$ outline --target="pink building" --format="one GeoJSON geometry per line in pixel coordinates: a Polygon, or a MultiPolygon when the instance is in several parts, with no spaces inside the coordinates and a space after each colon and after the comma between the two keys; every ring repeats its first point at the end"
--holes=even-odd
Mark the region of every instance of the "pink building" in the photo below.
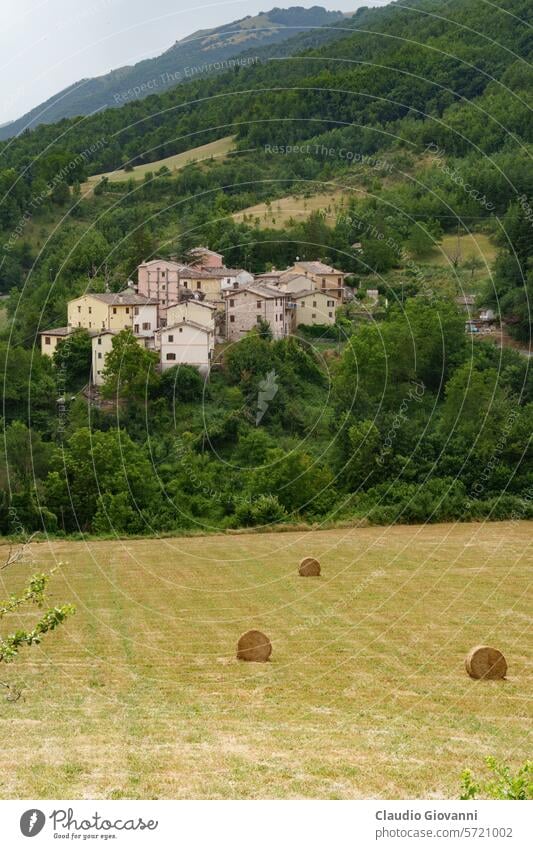
{"type": "Polygon", "coordinates": [[[137,294],[155,299],[159,302],[161,324],[165,324],[166,316],[166,310],[169,304],[180,301],[185,291],[196,293],[200,296],[213,295],[213,286],[219,292],[220,286],[217,280],[213,280],[212,276],[200,269],[191,267],[174,261],[162,259],[155,259],[141,264],[138,268],[137,294]]]}
{"type": "Polygon", "coordinates": [[[224,258],[222,254],[213,251],[206,247],[200,246],[191,250],[190,253],[194,258],[192,263],[192,267],[197,268],[218,268],[222,267],[224,258]]]}

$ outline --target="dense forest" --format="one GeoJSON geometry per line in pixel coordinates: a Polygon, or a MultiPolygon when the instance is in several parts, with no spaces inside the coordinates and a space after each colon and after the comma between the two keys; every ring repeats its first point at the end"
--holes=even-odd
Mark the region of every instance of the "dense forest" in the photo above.
{"type": "Polygon", "coordinates": [[[533,388],[528,358],[513,348],[500,349],[465,334],[465,317],[454,301],[475,279],[478,304],[492,308],[524,349],[530,338],[530,302],[533,292],[531,229],[533,225],[531,7],[527,0],[486,3],[481,0],[422,0],[360,11],[345,22],[342,37],[299,36],[250,67],[191,82],[117,109],[38,128],[0,145],[0,285],[7,311],[0,346],[4,384],[4,446],[0,531],[13,534],[43,529],[56,533],[146,533],[292,522],[426,521],[532,516],[533,475],[530,444],[533,388]],[[340,311],[335,329],[319,334],[303,327],[297,337],[273,342],[266,327],[219,352],[208,384],[187,366],[158,374],[151,355],[122,333],[108,369],[104,406],[91,406],[80,392],[88,377],[90,346],[82,331],[63,344],[53,362],[39,354],[39,331],[66,323],[66,301],[84,291],[120,290],[146,258],[184,254],[199,243],[224,252],[227,264],[258,272],[291,264],[297,258],[322,259],[346,271],[357,297],[340,311]],[[436,267],[431,258],[444,236],[472,232],[488,235],[498,252],[492,268],[436,267]],[[161,165],[137,182],[134,168],[228,135],[235,136],[235,153],[172,173],[161,165]],[[276,200],[292,194],[303,204],[316,193],[343,188],[343,208],[314,211],[304,220],[276,221],[276,200]],[[86,177],[124,167],[134,171],[126,182],[99,181],[93,193],[83,190],[86,177]],[[258,427],[254,418],[263,379],[274,372],[276,391],[258,427]],[[378,309],[367,309],[364,292],[371,286],[380,290],[378,309]],[[269,217],[234,215],[260,203],[270,209],[269,217]]]}

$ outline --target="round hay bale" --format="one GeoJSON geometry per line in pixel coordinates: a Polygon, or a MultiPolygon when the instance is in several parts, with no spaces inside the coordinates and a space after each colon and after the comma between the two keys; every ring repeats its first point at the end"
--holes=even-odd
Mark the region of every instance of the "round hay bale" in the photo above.
{"type": "Polygon", "coordinates": [[[272,652],[272,647],[270,641],[266,635],[257,630],[250,630],[242,635],[239,639],[237,647],[237,658],[241,660],[257,662],[267,662],[272,652]]]}
{"type": "Polygon", "coordinates": [[[465,664],[466,670],[469,676],[475,679],[489,679],[491,680],[504,679],[507,672],[507,663],[502,653],[497,649],[487,646],[476,646],[470,650],[465,659],[465,664]]]}
{"type": "Polygon", "coordinates": [[[320,576],[321,569],[320,563],[316,558],[310,557],[306,557],[301,560],[299,567],[299,575],[305,577],[315,577],[320,576]]]}

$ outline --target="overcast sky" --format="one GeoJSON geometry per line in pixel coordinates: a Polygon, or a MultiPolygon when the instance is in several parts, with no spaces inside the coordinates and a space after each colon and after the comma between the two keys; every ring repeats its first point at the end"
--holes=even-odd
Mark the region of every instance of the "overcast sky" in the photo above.
{"type": "Polygon", "coordinates": [[[0,93],[0,125],[17,118],[70,84],[158,54],[194,31],[221,25],[246,16],[277,7],[321,5],[331,10],[354,11],[361,5],[374,6],[384,5],[390,0],[288,0],[199,0],[195,3],[191,0],[0,0],[0,64],[3,84],[0,93]]]}

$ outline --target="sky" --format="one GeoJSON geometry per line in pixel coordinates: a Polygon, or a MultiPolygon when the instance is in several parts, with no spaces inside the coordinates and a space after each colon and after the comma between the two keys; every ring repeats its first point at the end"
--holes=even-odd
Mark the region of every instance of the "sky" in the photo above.
{"type": "Polygon", "coordinates": [[[321,5],[328,9],[352,12],[362,5],[373,6],[385,5],[389,0],[259,0],[163,0],[0,0],[0,56],[1,78],[5,81],[0,91],[0,125],[15,119],[72,83],[84,78],[96,76],[125,65],[160,54],[174,43],[197,30],[219,26],[237,19],[276,7],[321,5]]]}

